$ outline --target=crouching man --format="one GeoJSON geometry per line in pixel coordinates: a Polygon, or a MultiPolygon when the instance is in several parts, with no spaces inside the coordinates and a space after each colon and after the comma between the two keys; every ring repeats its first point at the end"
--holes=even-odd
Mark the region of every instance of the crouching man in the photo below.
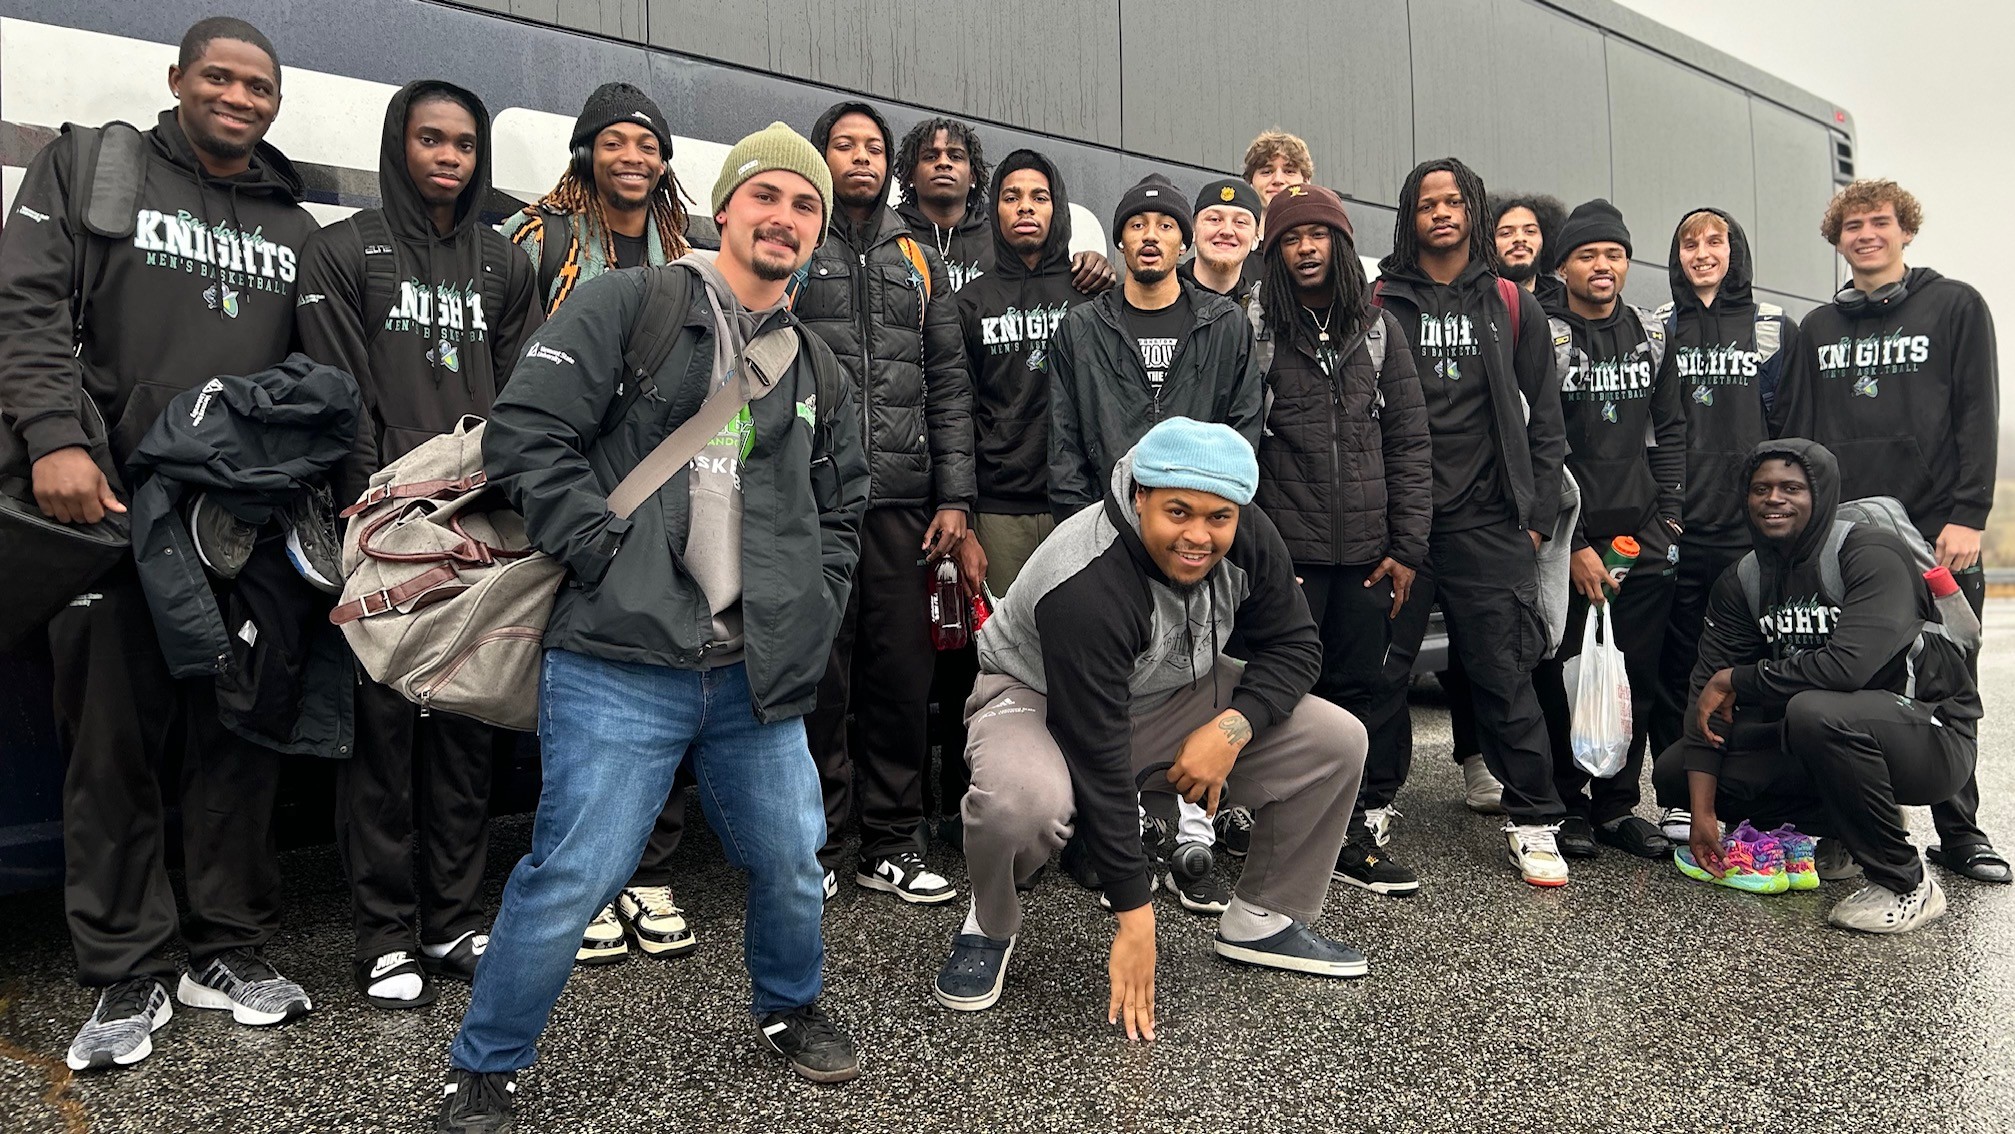
{"type": "MultiPolygon", "coordinates": [[[[1725,870],[1718,820],[1747,820],[1759,828],[1790,820],[1805,834],[1825,836],[1864,870],[1869,883],[1830,910],[1833,925],[1880,934],[1911,931],[1945,913],[1945,898],[1908,839],[1900,807],[1937,804],[1957,794],[1973,774],[1981,703],[1962,649],[1939,631],[1932,596],[1898,536],[1862,523],[1834,535],[1841,480],[1833,453],[1817,443],[1796,438],[1760,443],[1750,454],[1746,475],[1747,509],[1755,550],[1753,583],[1745,581],[1746,562],[1725,571],[1711,593],[1693,680],[1694,705],[1685,736],[1659,756],[1654,773],[1662,795],[1684,791],[1692,798],[1691,850],[1695,860],[1718,876],[1725,870]]],[[[1824,843],[1818,858],[1821,878],[1852,873],[1830,868],[1824,843]]]]}
{"type": "Polygon", "coordinates": [[[1213,948],[1228,960],[1330,976],[1357,977],[1368,972],[1363,954],[1312,933],[1348,826],[1366,753],[1366,730],[1348,711],[1309,695],[1320,665],[1321,643],[1280,534],[1251,500],[1259,477],[1253,449],[1232,427],[1172,417],[1149,430],[1113,471],[1109,496],[1062,523],[1032,557],[979,637],[981,675],[966,706],[972,784],[961,805],[974,903],[935,984],[938,1000],[956,1010],[982,1010],[997,1002],[1022,918],[1015,884],[1029,880],[1082,823],[1087,852],[1119,921],[1110,957],[1110,1023],[1124,1016],[1129,1036],[1153,1039],[1155,947],[1149,864],[1137,819],[1136,790],[1174,791],[1214,812],[1226,801],[1254,809],[1256,824],[1243,876],[1218,928],[1213,948]],[[1242,668],[1222,653],[1236,629],[1251,659],[1242,668]]]}

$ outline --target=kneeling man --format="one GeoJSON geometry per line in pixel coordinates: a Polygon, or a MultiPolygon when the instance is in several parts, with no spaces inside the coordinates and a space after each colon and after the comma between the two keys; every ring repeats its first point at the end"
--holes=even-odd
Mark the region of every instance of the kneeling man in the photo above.
{"type": "Polygon", "coordinates": [[[981,1010],[996,1003],[1022,919],[1017,891],[1080,826],[1088,857],[1119,920],[1110,958],[1110,1023],[1124,1015],[1129,1036],[1153,1038],[1154,918],[1136,803],[1137,791],[1175,791],[1215,812],[1222,802],[1253,808],[1257,821],[1243,875],[1215,936],[1215,952],[1235,961],[1330,976],[1361,977],[1368,970],[1363,954],[1312,933],[1353,808],[1366,750],[1366,730],[1348,711],[1309,695],[1321,662],[1321,642],[1277,529],[1251,502],[1259,476],[1253,448],[1231,427],[1172,417],[1150,429],[1114,470],[1108,497],[1059,525],[1028,562],[978,639],[982,674],[966,706],[972,783],[961,805],[974,904],[935,985],[938,1000],[957,1010],[981,1010]],[[1236,630],[1249,660],[1242,666],[1222,653],[1236,630]]]}

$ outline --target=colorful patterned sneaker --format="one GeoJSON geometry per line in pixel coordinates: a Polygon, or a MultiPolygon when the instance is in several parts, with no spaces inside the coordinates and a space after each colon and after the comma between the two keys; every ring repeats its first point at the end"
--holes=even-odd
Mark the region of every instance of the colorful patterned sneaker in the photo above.
{"type": "Polygon", "coordinates": [[[1815,837],[1798,831],[1794,825],[1787,823],[1765,834],[1778,842],[1783,849],[1786,873],[1789,880],[1788,889],[1794,891],[1808,891],[1820,888],[1821,879],[1817,869],[1816,853],[1819,840],[1815,837]]]}
{"type": "Polygon", "coordinates": [[[1689,846],[1682,846],[1674,850],[1674,862],[1681,872],[1694,879],[1758,894],[1781,894],[1790,888],[1790,880],[1784,865],[1784,849],[1776,840],[1755,830],[1746,820],[1722,839],[1722,849],[1727,868],[1719,879],[1696,862],[1689,846]]]}
{"type": "Polygon", "coordinates": [[[312,1002],[302,986],[283,977],[259,955],[247,949],[232,949],[214,959],[199,973],[191,970],[182,976],[175,997],[188,1007],[230,1011],[237,1023],[250,1026],[263,1026],[285,1022],[312,1011],[312,1002]]]}

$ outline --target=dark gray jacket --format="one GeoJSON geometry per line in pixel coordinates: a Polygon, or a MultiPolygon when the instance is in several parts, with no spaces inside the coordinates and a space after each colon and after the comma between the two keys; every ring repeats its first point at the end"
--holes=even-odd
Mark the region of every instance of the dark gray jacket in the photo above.
{"type": "MultiPolygon", "coordinates": [[[[643,458],[703,404],[713,374],[714,320],[705,289],[695,285],[681,335],[646,395],[623,400],[623,357],[630,327],[644,299],[644,272],[687,270],[669,266],[612,272],[581,285],[534,337],[494,407],[485,436],[485,468],[522,514],[533,544],[570,568],[546,634],[545,645],[621,662],[703,669],[713,622],[709,601],[682,562],[690,513],[689,473],[684,468],[624,521],[607,511],[607,496],[643,458]]],[[[801,330],[799,358],[777,388],[749,406],[753,436],[741,462],[744,652],[757,718],[769,723],[809,712],[851,584],[869,479],[851,392],[818,338],[801,330]]],[[[770,319],[797,320],[781,310],[770,319]]]]}
{"type": "Polygon", "coordinates": [[[871,477],[870,506],[971,507],[976,493],[973,455],[972,390],[953,293],[936,251],[916,243],[895,211],[884,206],[869,236],[843,210],[834,214],[830,234],[799,275],[792,308],[798,319],[830,347],[851,378],[871,477]],[[924,275],[904,252],[899,237],[918,250],[929,269],[927,300],[924,275]]]}
{"type": "Polygon", "coordinates": [[[1263,382],[1253,352],[1253,336],[1244,311],[1230,300],[1187,282],[1182,284],[1196,318],[1188,335],[1177,347],[1160,390],[1152,388],[1135,342],[1120,322],[1124,288],[1119,286],[1068,313],[1052,336],[1050,351],[1050,500],[1058,519],[1064,518],[1099,500],[1113,467],[1156,422],[1173,416],[1230,425],[1257,448],[1263,417],[1263,382]]]}

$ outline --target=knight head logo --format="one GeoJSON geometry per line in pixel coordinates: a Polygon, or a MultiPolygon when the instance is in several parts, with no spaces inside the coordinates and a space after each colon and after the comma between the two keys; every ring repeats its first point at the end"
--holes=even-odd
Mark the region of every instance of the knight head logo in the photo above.
{"type": "Polygon", "coordinates": [[[239,296],[237,290],[221,283],[213,283],[202,292],[202,297],[208,310],[220,310],[229,318],[236,318],[239,313],[239,296]]]}
{"type": "Polygon", "coordinates": [[[1873,399],[1879,396],[1878,377],[1864,375],[1856,380],[1853,387],[1853,394],[1873,399]]]}
{"type": "Polygon", "coordinates": [[[459,357],[457,343],[444,339],[439,341],[435,349],[429,351],[425,357],[430,364],[438,365],[451,372],[459,373],[459,357]]]}
{"type": "Polygon", "coordinates": [[[1045,347],[1037,346],[1030,352],[1025,361],[1025,365],[1028,370],[1035,372],[1042,372],[1046,370],[1046,358],[1045,347]]]}
{"type": "Polygon", "coordinates": [[[1710,407],[1714,404],[1714,392],[1712,387],[1705,385],[1695,386],[1692,395],[1692,400],[1700,405],[1710,407]]]}
{"type": "Polygon", "coordinates": [[[1613,401],[1605,401],[1601,410],[1601,416],[1605,422],[1613,424],[1618,422],[1619,418],[1617,404],[1613,401]]]}

